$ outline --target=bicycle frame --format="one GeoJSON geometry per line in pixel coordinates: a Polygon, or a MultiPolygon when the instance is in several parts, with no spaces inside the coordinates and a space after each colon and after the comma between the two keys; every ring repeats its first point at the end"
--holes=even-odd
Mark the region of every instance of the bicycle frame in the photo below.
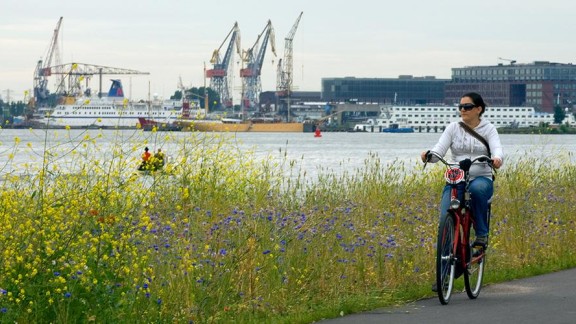
{"type": "Polygon", "coordinates": [[[474,227],[475,229],[475,221],[470,207],[471,199],[471,195],[469,189],[469,172],[464,170],[464,178],[463,182],[465,183],[464,194],[464,201],[460,202],[458,199],[458,183],[449,183],[451,186],[451,203],[447,214],[453,216],[455,230],[453,246],[453,251],[457,252],[455,255],[456,260],[455,261],[460,263],[462,269],[467,269],[469,264],[479,261],[484,255],[484,250],[481,250],[479,254],[474,256],[469,259],[467,255],[469,245],[470,229],[474,227]]]}

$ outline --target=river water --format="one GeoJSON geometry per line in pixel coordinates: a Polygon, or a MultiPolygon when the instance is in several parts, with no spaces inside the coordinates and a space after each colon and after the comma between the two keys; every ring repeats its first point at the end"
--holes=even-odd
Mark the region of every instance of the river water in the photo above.
{"type": "MultiPolygon", "coordinates": [[[[420,152],[430,148],[435,144],[441,133],[412,133],[404,134],[382,133],[365,133],[327,132],[316,138],[313,133],[251,133],[219,134],[231,138],[240,150],[253,151],[257,158],[269,156],[294,160],[299,167],[309,175],[313,176],[324,170],[330,170],[337,173],[363,167],[366,159],[375,154],[385,163],[402,162],[408,165],[417,165],[420,152]]],[[[143,143],[147,140],[152,150],[155,146],[153,142],[162,139],[162,147],[169,157],[184,154],[178,151],[176,144],[170,145],[171,140],[163,140],[166,137],[177,139],[184,138],[190,134],[180,132],[156,133],[131,130],[50,130],[4,129],[0,131],[0,172],[4,174],[21,170],[26,165],[40,164],[42,160],[43,148],[49,147],[53,150],[58,149],[61,159],[75,159],[72,151],[85,149],[80,143],[89,136],[98,148],[94,154],[98,158],[107,158],[101,153],[109,151],[110,147],[122,143],[143,143]]],[[[501,138],[506,156],[506,163],[510,163],[528,154],[539,156],[569,155],[572,162],[576,163],[576,135],[522,135],[502,134],[501,138]]],[[[134,150],[134,158],[138,159],[144,144],[138,150],[134,150]]],[[[209,133],[201,136],[215,136],[209,133]]]]}

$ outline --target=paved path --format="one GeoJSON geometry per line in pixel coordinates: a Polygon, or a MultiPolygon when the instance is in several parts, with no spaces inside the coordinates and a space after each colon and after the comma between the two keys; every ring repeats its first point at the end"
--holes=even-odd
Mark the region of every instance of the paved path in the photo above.
{"type": "Polygon", "coordinates": [[[406,323],[425,323],[429,324],[440,323],[464,323],[469,324],[480,323],[484,324],[509,323],[536,324],[547,323],[576,323],[576,268],[569,270],[513,281],[485,286],[476,300],[470,300],[465,293],[457,293],[452,296],[449,304],[445,306],[441,305],[437,297],[421,300],[397,307],[378,309],[371,311],[319,322],[325,324],[352,323],[358,324],[385,323],[401,324],[406,323]]]}

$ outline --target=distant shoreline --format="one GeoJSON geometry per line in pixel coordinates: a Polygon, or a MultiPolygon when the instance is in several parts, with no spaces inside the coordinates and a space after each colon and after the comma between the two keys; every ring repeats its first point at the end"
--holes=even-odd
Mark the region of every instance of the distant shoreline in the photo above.
{"type": "Polygon", "coordinates": [[[545,134],[562,135],[560,134],[572,135],[576,134],[576,128],[570,127],[561,126],[559,127],[532,127],[514,128],[508,127],[498,128],[498,133],[501,134],[527,134],[525,135],[534,134],[538,135],[545,134]]]}

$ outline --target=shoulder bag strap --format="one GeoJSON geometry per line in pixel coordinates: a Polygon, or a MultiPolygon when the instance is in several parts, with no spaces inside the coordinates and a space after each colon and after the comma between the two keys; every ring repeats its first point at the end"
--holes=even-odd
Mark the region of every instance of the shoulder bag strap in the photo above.
{"type": "MultiPolygon", "coordinates": [[[[473,136],[486,146],[488,152],[488,156],[491,157],[491,153],[489,145],[487,141],[480,135],[467,125],[465,123],[461,121],[459,123],[462,128],[473,136]]],[[[493,174],[492,179],[495,180],[496,178],[496,169],[493,168],[492,171],[493,174]]]]}
{"type": "Polygon", "coordinates": [[[488,152],[488,156],[492,157],[491,156],[491,153],[489,145],[487,141],[480,135],[476,132],[470,127],[463,122],[459,122],[459,123],[462,128],[473,136],[486,146],[488,152]]]}

